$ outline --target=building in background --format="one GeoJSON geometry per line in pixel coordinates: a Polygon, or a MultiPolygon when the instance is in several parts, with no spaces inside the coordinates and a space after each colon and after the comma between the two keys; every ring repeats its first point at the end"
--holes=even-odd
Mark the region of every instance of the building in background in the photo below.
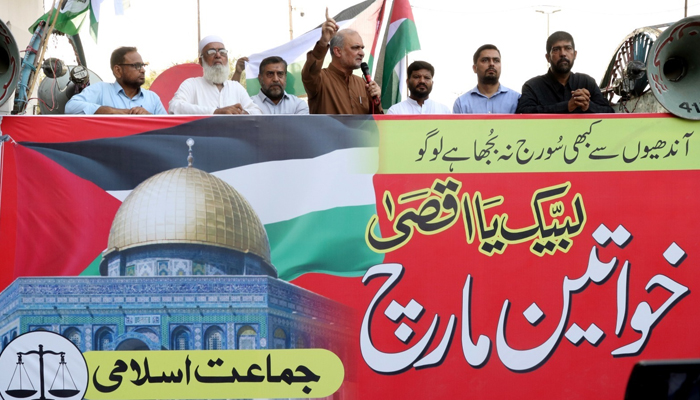
{"type": "Polygon", "coordinates": [[[3,348],[16,336],[25,332],[42,329],[62,334],[76,344],[81,351],[102,350],[175,350],[326,348],[344,358],[345,342],[350,339],[349,308],[277,278],[277,272],[270,260],[270,248],[264,227],[248,202],[226,182],[210,174],[190,166],[165,171],[146,180],[127,197],[116,214],[101,266],[101,277],[30,277],[17,279],[0,294],[0,339],[3,348]]]}

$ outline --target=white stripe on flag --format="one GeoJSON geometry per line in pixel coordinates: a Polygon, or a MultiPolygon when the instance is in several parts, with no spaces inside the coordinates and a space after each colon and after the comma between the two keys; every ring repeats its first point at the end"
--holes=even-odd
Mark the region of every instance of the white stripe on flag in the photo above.
{"type": "MultiPolygon", "coordinates": [[[[261,61],[266,58],[272,56],[277,56],[282,58],[289,64],[293,64],[308,52],[312,50],[319,39],[321,35],[321,29],[318,28],[305,33],[291,41],[277,47],[255,54],[249,56],[250,61],[245,64],[246,79],[252,79],[258,76],[259,68],[261,61]]],[[[339,27],[342,29],[354,22],[356,18],[338,22],[339,27]]]]}
{"type": "MultiPolygon", "coordinates": [[[[284,160],[255,164],[214,172],[213,174],[230,184],[245,197],[255,210],[264,225],[287,220],[312,212],[341,207],[375,204],[375,196],[372,178],[378,166],[378,148],[351,148],[336,151],[311,159],[284,160]]],[[[107,191],[122,202],[131,191],[107,191]]]]}
{"type": "Polygon", "coordinates": [[[396,31],[403,22],[407,20],[407,18],[402,18],[396,21],[395,21],[389,25],[389,27],[387,35],[387,44],[389,41],[394,35],[396,31]]]}
{"type": "MultiPolygon", "coordinates": [[[[105,1],[103,0],[91,0],[90,2],[93,13],[94,17],[95,15],[96,22],[100,22],[100,16],[101,4],[105,1]]],[[[115,11],[116,9],[116,2],[115,4],[115,11]]],[[[121,14],[115,14],[118,15],[122,15],[123,13],[121,14]]],[[[116,0],[114,1],[118,1],[120,0],[116,0]]]]}

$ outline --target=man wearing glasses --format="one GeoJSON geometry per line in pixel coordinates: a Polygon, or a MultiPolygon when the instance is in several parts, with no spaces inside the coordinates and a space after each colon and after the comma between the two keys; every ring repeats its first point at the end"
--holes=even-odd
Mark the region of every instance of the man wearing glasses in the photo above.
{"type": "Polygon", "coordinates": [[[80,93],[73,96],[67,103],[65,109],[66,114],[167,114],[158,95],[141,87],[145,81],[145,69],[146,65],[135,47],[121,47],[113,51],[110,60],[111,69],[116,79],[114,83],[99,82],[91,84],[80,93]]]}
{"type": "Polygon", "coordinates": [[[523,86],[516,113],[615,113],[602,94],[597,84],[590,76],[580,73],[571,72],[577,54],[573,38],[568,32],[559,31],[554,33],[548,38],[546,46],[547,53],[546,58],[550,65],[547,74],[530,79],[523,86]]]}
{"type": "Polygon", "coordinates": [[[230,68],[228,61],[228,52],[223,45],[223,41],[220,37],[211,35],[206,37],[200,41],[199,46],[200,57],[199,61],[204,73],[202,77],[189,78],[182,83],[169,104],[169,112],[173,114],[261,114],[261,111],[248,95],[245,89],[236,81],[229,80],[230,68]]]}

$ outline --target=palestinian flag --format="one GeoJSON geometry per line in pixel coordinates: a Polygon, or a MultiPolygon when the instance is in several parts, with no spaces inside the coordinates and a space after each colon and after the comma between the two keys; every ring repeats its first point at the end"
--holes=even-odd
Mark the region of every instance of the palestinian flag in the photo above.
{"type": "MultiPolygon", "coordinates": [[[[246,66],[246,85],[248,93],[252,96],[259,92],[260,86],[257,78],[261,61],[269,56],[279,56],[288,62],[288,71],[286,91],[299,97],[306,94],[301,78],[301,72],[306,59],[306,53],[312,49],[321,36],[321,24],[318,27],[287,43],[269,50],[249,56],[249,61],[246,66]]],[[[353,29],[360,34],[366,47],[371,46],[369,64],[371,69],[373,62],[373,58],[379,32],[381,28],[385,0],[367,0],[342,11],[333,17],[341,29],[353,29]]],[[[330,63],[330,56],[327,56],[327,63],[330,63]]]]}
{"type": "Polygon", "coordinates": [[[372,117],[312,117],[306,118],[237,118],[234,125],[228,118],[203,117],[133,118],[5,117],[0,128],[15,141],[2,143],[2,170],[0,214],[0,266],[4,272],[0,280],[0,290],[20,276],[96,275],[102,252],[106,247],[112,221],[121,203],[138,184],[157,173],[187,165],[187,138],[194,138],[194,166],[227,181],[248,200],[265,225],[271,245],[272,259],[281,279],[289,280],[310,271],[341,276],[361,276],[369,266],[382,261],[383,256],[372,252],[365,244],[364,233],[367,222],[376,211],[372,179],[377,167],[378,132],[372,117]]]}
{"type": "MultiPolygon", "coordinates": [[[[86,16],[86,11],[89,10],[90,26],[90,33],[94,41],[97,43],[101,4],[106,0],[67,0],[59,12],[54,29],[68,35],[78,35],[86,16]]],[[[56,9],[52,9],[37,20],[29,29],[32,34],[40,21],[52,22],[55,15],[56,9]]],[[[123,15],[125,9],[131,5],[128,0],[114,0],[115,15],[123,15]]]]}
{"type": "Polygon", "coordinates": [[[40,21],[47,21],[47,24],[51,24],[56,17],[56,21],[53,29],[68,35],[77,35],[85,19],[86,12],[90,9],[90,2],[83,0],[67,0],[58,12],[58,16],[56,16],[57,9],[53,8],[41,17],[29,28],[29,32],[33,33],[40,21]]]}
{"type": "Polygon", "coordinates": [[[402,100],[402,91],[406,77],[406,62],[405,57],[409,52],[420,49],[420,45],[416,27],[411,8],[408,0],[395,0],[390,15],[390,22],[387,27],[386,42],[377,70],[379,75],[374,79],[381,84],[382,96],[382,106],[385,110],[402,100]]]}
{"type": "MultiPolygon", "coordinates": [[[[90,15],[90,33],[94,41],[97,43],[98,37],[99,22],[100,18],[100,14],[101,4],[106,0],[91,0],[90,15]]],[[[115,12],[116,15],[123,15],[123,8],[122,4],[123,0],[114,0],[115,12]]]]}

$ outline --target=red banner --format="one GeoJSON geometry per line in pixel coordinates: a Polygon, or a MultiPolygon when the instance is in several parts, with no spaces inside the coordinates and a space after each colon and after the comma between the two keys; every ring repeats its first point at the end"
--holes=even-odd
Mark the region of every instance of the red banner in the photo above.
{"type": "MultiPolygon", "coordinates": [[[[634,117],[520,118],[453,117],[444,119],[406,118],[302,117],[222,119],[176,118],[53,118],[5,117],[0,128],[17,141],[3,142],[0,244],[3,254],[2,288],[20,276],[95,274],[109,235],[108,228],[121,201],[141,180],[185,162],[187,136],[194,136],[194,165],[237,186],[259,215],[271,241],[272,261],[282,279],[355,309],[352,353],[357,353],[357,371],[349,369],[338,396],[349,399],[449,398],[623,398],[632,367],[641,360],[700,358],[695,332],[699,329],[696,260],[700,245],[692,232],[700,223],[697,183],[700,178],[698,123],[659,115],[643,115],[634,117]],[[99,130],[80,130],[72,140],[73,126],[98,126],[99,130]]],[[[0,337],[13,327],[0,325],[0,337]]]]}

